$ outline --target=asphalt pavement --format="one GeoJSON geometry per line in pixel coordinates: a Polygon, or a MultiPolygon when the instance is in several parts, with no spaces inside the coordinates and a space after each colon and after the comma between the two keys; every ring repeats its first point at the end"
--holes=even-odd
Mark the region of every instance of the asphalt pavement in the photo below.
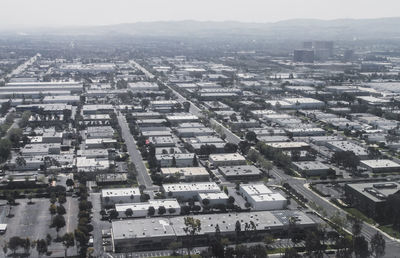
{"type": "Polygon", "coordinates": [[[135,165],[137,173],[137,178],[139,185],[145,185],[147,189],[158,189],[158,187],[154,186],[151,178],[143,162],[142,157],[140,153],[137,148],[136,144],[132,135],[125,117],[121,113],[117,113],[118,122],[121,128],[122,133],[122,137],[125,141],[130,158],[131,162],[135,165]]]}

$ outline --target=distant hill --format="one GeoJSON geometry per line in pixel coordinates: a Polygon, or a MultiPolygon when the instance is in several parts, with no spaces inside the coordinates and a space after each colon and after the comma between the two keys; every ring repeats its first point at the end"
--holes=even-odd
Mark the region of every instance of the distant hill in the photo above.
{"type": "MultiPolygon", "coordinates": [[[[247,23],[230,21],[222,22],[178,21],[142,22],[102,26],[83,27],[51,28],[30,29],[25,31],[17,31],[21,34],[46,35],[71,35],[114,36],[112,35],[129,36],[194,37],[237,37],[242,36],[260,37],[274,39],[334,39],[338,40],[367,39],[400,39],[400,18],[383,18],[379,19],[350,19],[328,20],[304,19],[298,19],[282,21],[274,23],[247,23]]],[[[15,34],[16,32],[8,31],[7,34],[15,34]]]]}

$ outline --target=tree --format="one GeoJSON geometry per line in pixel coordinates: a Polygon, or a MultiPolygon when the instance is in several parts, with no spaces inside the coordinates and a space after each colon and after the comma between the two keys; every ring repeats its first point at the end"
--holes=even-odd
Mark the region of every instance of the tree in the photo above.
{"type": "Polygon", "coordinates": [[[194,154],[192,163],[193,167],[198,167],[199,164],[198,163],[197,156],[195,155],[194,154]]]}
{"type": "Polygon", "coordinates": [[[353,151],[337,151],[332,155],[331,160],[334,163],[341,165],[345,167],[354,169],[359,165],[360,159],[359,157],[355,155],[353,151]]]}
{"type": "Polygon", "coordinates": [[[187,244],[187,248],[189,257],[191,257],[190,254],[195,238],[195,237],[201,230],[201,223],[199,219],[195,219],[192,217],[185,217],[184,219],[184,223],[185,227],[183,229],[186,234],[187,235],[188,235],[190,239],[186,242],[187,244]]]}
{"type": "Polygon", "coordinates": [[[20,156],[18,156],[15,161],[15,162],[18,166],[19,167],[25,167],[26,165],[26,161],[24,157],[20,156]]]}
{"type": "Polygon", "coordinates": [[[20,247],[23,240],[23,239],[17,236],[15,236],[10,238],[7,244],[8,247],[13,253],[15,255],[17,249],[20,247]]]}
{"type": "Polygon", "coordinates": [[[375,254],[375,257],[378,258],[383,257],[385,254],[385,241],[382,235],[378,232],[376,232],[376,234],[372,237],[370,242],[371,248],[371,253],[375,254]]]}
{"type": "Polygon", "coordinates": [[[7,160],[10,155],[11,151],[11,143],[9,139],[1,139],[0,142],[0,161],[3,162],[7,160]]]}
{"type": "Polygon", "coordinates": [[[368,242],[365,240],[364,236],[355,236],[353,239],[353,247],[355,255],[358,258],[365,258],[369,256],[368,242]]]}
{"type": "Polygon", "coordinates": [[[315,231],[307,232],[307,233],[305,241],[305,249],[308,254],[311,255],[314,251],[318,253],[318,252],[322,250],[322,245],[321,245],[319,236],[318,232],[315,231]]]}
{"type": "Polygon", "coordinates": [[[276,241],[275,240],[274,238],[271,234],[267,234],[264,238],[264,243],[267,249],[270,249],[272,244],[276,241]]]}
{"type": "Polygon", "coordinates": [[[45,239],[41,239],[36,241],[36,249],[39,255],[43,255],[43,254],[47,253],[48,249],[48,245],[45,239]]]}
{"type": "Polygon", "coordinates": [[[133,214],[133,210],[130,208],[129,208],[125,210],[125,213],[126,217],[131,217],[133,214]]]}
{"type": "Polygon", "coordinates": [[[233,143],[229,143],[229,142],[225,144],[224,147],[224,152],[227,153],[233,153],[237,152],[238,147],[239,146],[233,143]]]}
{"type": "Polygon", "coordinates": [[[146,186],[144,185],[139,185],[139,190],[141,194],[142,192],[143,194],[144,190],[146,190],[146,186]]]}
{"type": "Polygon", "coordinates": [[[57,206],[55,204],[51,204],[49,208],[49,211],[52,216],[56,214],[57,212],[57,206]]]}
{"type": "Polygon", "coordinates": [[[150,216],[154,216],[155,212],[155,208],[152,206],[151,205],[148,209],[148,215],[150,216]]]}
{"type": "Polygon", "coordinates": [[[21,246],[23,247],[24,251],[25,254],[29,254],[29,253],[31,246],[31,242],[29,238],[24,238],[26,239],[21,239],[21,246]]]}
{"type": "Polygon", "coordinates": [[[58,234],[60,229],[64,227],[66,224],[64,216],[60,215],[57,215],[53,218],[51,226],[56,228],[57,233],[57,237],[58,239],[58,234]]]}
{"type": "Polygon", "coordinates": [[[362,226],[362,221],[360,219],[353,217],[350,218],[350,219],[352,223],[352,232],[354,236],[357,236],[361,234],[362,226]]]}
{"type": "Polygon", "coordinates": [[[22,129],[18,128],[12,128],[8,133],[8,137],[12,144],[12,146],[17,147],[19,146],[19,142],[21,141],[22,137],[23,134],[22,129]]]}
{"type": "Polygon", "coordinates": [[[241,224],[239,220],[237,220],[235,225],[235,229],[236,243],[238,243],[239,235],[241,231],[241,224]]]}
{"type": "Polygon", "coordinates": [[[75,238],[77,242],[81,246],[85,246],[87,243],[89,239],[89,238],[84,232],[79,229],[75,229],[74,234],[75,238]]]}
{"type": "Polygon", "coordinates": [[[73,247],[75,245],[75,241],[74,234],[72,233],[65,233],[62,238],[62,244],[64,245],[65,249],[65,257],[67,257],[67,251],[69,247],[73,247]]]}
{"type": "Polygon", "coordinates": [[[140,105],[141,105],[143,110],[145,110],[149,105],[150,104],[150,100],[145,98],[141,100],[140,105]]]}
{"type": "Polygon", "coordinates": [[[202,203],[204,206],[208,206],[210,204],[210,200],[206,198],[202,200],[202,203]]]}
{"type": "Polygon", "coordinates": [[[66,185],[69,187],[75,186],[73,185],[75,184],[73,179],[69,178],[66,180],[66,185]]]}
{"type": "Polygon", "coordinates": [[[64,204],[66,201],[66,196],[63,194],[59,196],[58,199],[59,204],[64,204]]]}
{"type": "Polygon", "coordinates": [[[172,242],[168,245],[168,249],[171,250],[173,255],[177,253],[175,252],[182,247],[182,243],[180,242],[172,242]]]}
{"type": "Polygon", "coordinates": [[[111,210],[109,216],[111,220],[116,219],[118,218],[119,214],[116,210],[112,209],[114,210],[111,210]]]}
{"type": "Polygon", "coordinates": [[[302,257],[300,256],[295,248],[286,248],[285,251],[284,255],[281,257],[286,258],[298,258],[302,257]]]}
{"type": "Polygon", "coordinates": [[[251,257],[256,258],[266,258],[267,256],[267,251],[264,245],[258,244],[259,245],[254,245],[249,247],[249,254],[251,254],[251,257]]]}
{"type": "Polygon", "coordinates": [[[241,141],[240,143],[239,141],[238,148],[242,154],[246,155],[249,151],[251,146],[249,142],[247,141],[241,141]]]}
{"type": "Polygon", "coordinates": [[[65,210],[64,206],[60,205],[58,206],[57,207],[57,214],[62,215],[66,214],[66,208],[65,210]]]}
{"type": "Polygon", "coordinates": [[[52,238],[50,234],[47,234],[46,237],[46,241],[47,245],[50,245],[52,241],[52,238]]]}
{"type": "Polygon", "coordinates": [[[175,155],[174,157],[173,155],[171,165],[172,167],[176,167],[177,166],[176,161],[175,155]]]}
{"type": "Polygon", "coordinates": [[[31,116],[31,112],[29,111],[24,111],[19,122],[19,126],[22,128],[26,127],[28,123],[29,119],[31,116]]]}
{"type": "Polygon", "coordinates": [[[374,159],[378,159],[381,155],[381,154],[378,148],[372,147],[368,147],[368,150],[367,148],[369,158],[374,159]]]}
{"type": "Polygon", "coordinates": [[[258,161],[261,168],[267,171],[267,175],[269,178],[270,174],[270,170],[273,168],[273,164],[269,161],[263,158],[262,159],[258,159],[260,160],[258,161]]]}
{"type": "Polygon", "coordinates": [[[247,132],[245,137],[247,141],[251,142],[255,142],[257,140],[257,136],[255,132],[251,131],[249,132],[247,132]]]}
{"type": "Polygon", "coordinates": [[[165,214],[166,212],[166,208],[163,206],[159,206],[158,210],[158,214],[161,215],[165,214]]]}

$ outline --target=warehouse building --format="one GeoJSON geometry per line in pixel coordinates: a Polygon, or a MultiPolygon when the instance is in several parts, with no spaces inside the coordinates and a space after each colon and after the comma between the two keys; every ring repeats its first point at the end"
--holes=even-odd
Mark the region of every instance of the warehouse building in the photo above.
{"type": "Polygon", "coordinates": [[[103,205],[113,205],[119,203],[127,203],[140,202],[140,193],[139,188],[116,188],[114,189],[103,189],[101,192],[101,200],[103,205]]]}
{"type": "Polygon", "coordinates": [[[213,165],[217,167],[219,166],[246,165],[246,160],[243,156],[238,153],[229,153],[225,154],[213,154],[209,155],[209,162],[213,164],[213,165]]]}
{"type": "MultiPolygon", "coordinates": [[[[239,221],[242,229],[249,224],[254,224],[257,235],[260,241],[264,238],[266,234],[271,234],[275,237],[283,237],[287,232],[290,220],[295,219],[297,228],[302,232],[316,228],[318,224],[303,212],[299,211],[283,210],[277,211],[268,211],[245,213],[233,213],[217,214],[197,215],[191,216],[195,219],[199,219],[201,224],[201,230],[195,237],[194,246],[208,246],[210,237],[215,234],[215,228],[217,224],[220,229],[222,237],[235,241],[236,237],[235,228],[236,222],[239,221]]],[[[184,232],[184,216],[178,216],[167,218],[151,218],[141,219],[112,221],[112,231],[111,229],[113,252],[126,252],[148,250],[160,250],[167,249],[171,242],[189,241],[188,235],[184,232]]]]}
{"type": "Polygon", "coordinates": [[[299,172],[306,176],[316,176],[327,175],[327,174],[330,169],[330,168],[321,162],[317,161],[302,161],[300,162],[294,162],[292,163],[295,169],[299,172]]]}
{"type": "Polygon", "coordinates": [[[168,184],[163,184],[162,188],[165,193],[166,193],[168,197],[172,197],[176,198],[180,200],[198,199],[198,194],[201,193],[220,193],[221,191],[218,185],[214,182],[201,182],[197,183],[190,183],[168,184]]]}
{"type": "Polygon", "coordinates": [[[221,174],[228,180],[256,180],[261,178],[263,174],[261,170],[256,167],[252,165],[240,165],[238,166],[219,166],[218,169],[221,174]]]}
{"type": "Polygon", "coordinates": [[[180,181],[192,182],[195,181],[199,182],[200,181],[207,181],[211,178],[207,170],[203,167],[180,167],[182,168],[174,167],[168,167],[166,168],[161,168],[161,172],[162,176],[167,178],[172,177],[176,177],[180,181]]]}
{"type": "Polygon", "coordinates": [[[373,173],[377,173],[381,172],[384,173],[399,172],[400,170],[400,164],[388,159],[381,159],[379,160],[366,160],[360,161],[360,166],[364,167],[373,173]]]}
{"type": "Polygon", "coordinates": [[[149,200],[148,202],[132,203],[120,203],[115,204],[115,210],[119,213],[119,217],[125,218],[128,217],[135,218],[144,217],[148,216],[149,208],[152,207],[156,210],[153,216],[170,215],[179,215],[181,211],[181,207],[176,199],[156,199],[154,200],[149,200]],[[165,208],[165,213],[160,215],[159,211],[160,206],[165,208]],[[131,216],[126,216],[126,210],[131,209],[133,213],[131,216]]]}
{"type": "Polygon", "coordinates": [[[239,191],[244,198],[251,206],[255,210],[274,210],[285,209],[287,205],[287,201],[285,197],[284,197],[279,193],[271,191],[268,187],[263,184],[241,184],[239,190],[239,191]]]}

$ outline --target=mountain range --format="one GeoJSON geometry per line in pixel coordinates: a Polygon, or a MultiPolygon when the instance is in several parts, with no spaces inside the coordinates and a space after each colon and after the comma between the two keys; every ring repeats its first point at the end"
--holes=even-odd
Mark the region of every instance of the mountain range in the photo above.
{"type": "Polygon", "coordinates": [[[260,37],[270,39],[294,39],[298,40],[305,39],[319,39],[352,40],[359,39],[363,40],[382,39],[400,39],[400,17],[392,18],[368,19],[344,19],[332,20],[300,19],[288,20],[272,23],[250,23],[230,21],[221,22],[207,21],[194,21],[190,20],[178,21],[142,22],[100,26],[73,27],[51,28],[42,28],[20,29],[18,31],[6,30],[0,31],[0,34],[17,35],[64,35],[70,35],[77,36],[81,35],[92,36],[128,36],[151,37],[195,37],[199,38],[206,37],[260,37]]]}

